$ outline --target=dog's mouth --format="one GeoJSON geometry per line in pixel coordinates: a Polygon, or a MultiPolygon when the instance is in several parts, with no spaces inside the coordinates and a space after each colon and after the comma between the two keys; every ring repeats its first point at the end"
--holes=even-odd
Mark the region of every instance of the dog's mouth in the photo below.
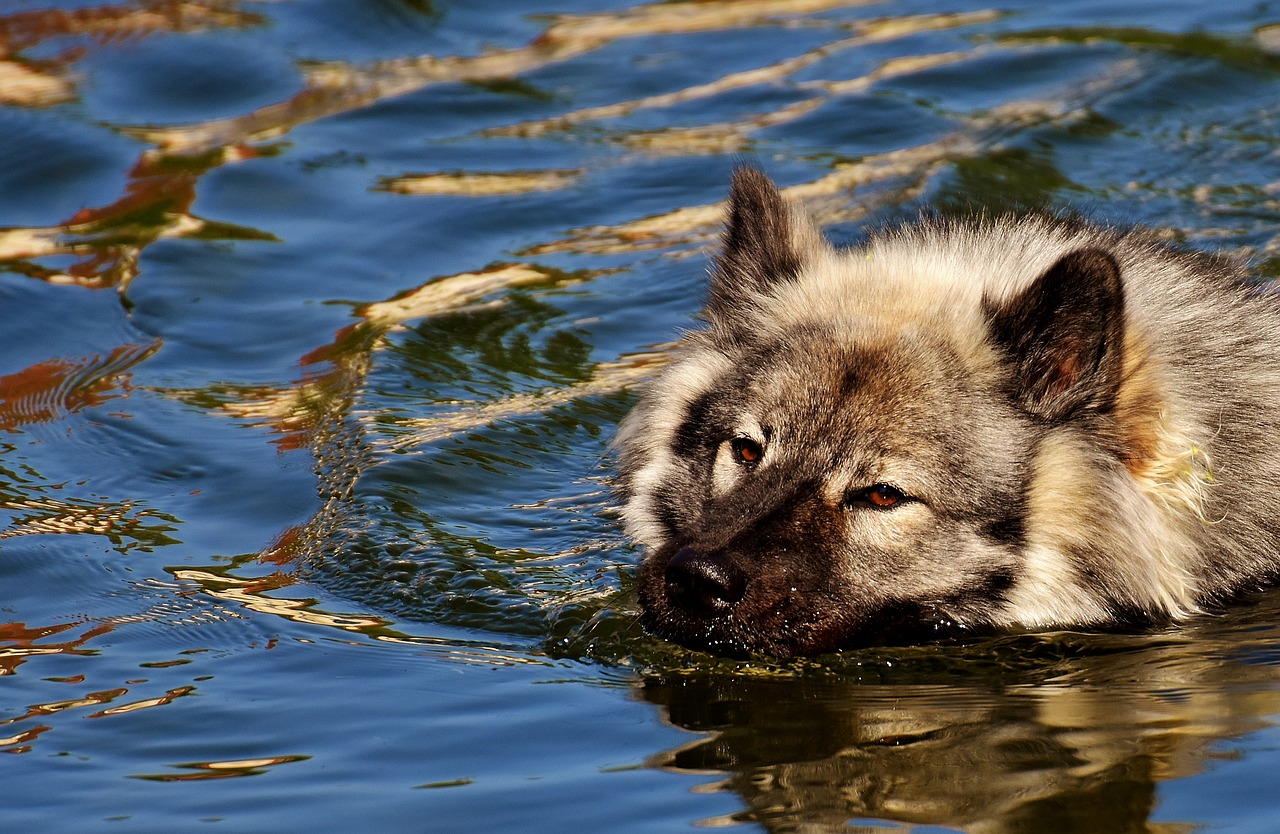
{"type": "Polygon", "coordinates": [[[639,593],[645,628],[660,638],[700,651],[738,659],[759,655],[784,659],[875,646],[916,644],[941,639],[962,630],[936,602],[911,600],[885,600],[875,605],[841,596],[828,589],[796,585],[793,577],[771,575],[764,571],[748,572],[730,555],[702,552],[690,547],[672,547],[647,557],[639,572],[639,593]]]}

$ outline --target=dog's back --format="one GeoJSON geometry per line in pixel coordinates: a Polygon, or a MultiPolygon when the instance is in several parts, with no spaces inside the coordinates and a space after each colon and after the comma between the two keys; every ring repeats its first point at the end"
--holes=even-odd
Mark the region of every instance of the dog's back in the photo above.
{"type": "Polygon", "coordinates": [[[960,627],[1043,628],[1174,619],[1276,575],[1280,534],[1274,497],[1280,484],[1280,310],[1269,292],[1248,287],[1246,273],[1223,259],[1171,249],[1150,235],[1043,217],[930,222],[878,234],[851,251],[833,251],[761,173],[745,168],[735,179],[724,248],[714,270],[704,329],[689,335],[619,432],[621,479],[629,531],[650,550],[640,572],[641,596],[650,628],[671,639],[722,652],[811,653],[876,641],[910,639],[960,627]]]}

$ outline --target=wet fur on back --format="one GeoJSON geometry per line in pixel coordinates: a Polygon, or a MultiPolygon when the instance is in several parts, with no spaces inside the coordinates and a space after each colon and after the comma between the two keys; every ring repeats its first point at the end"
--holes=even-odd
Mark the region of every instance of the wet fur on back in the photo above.
{"type": "Polygon", "coordinates": [[[689,333],[621,426],[617,443],[626,529],[647,551],[637,577],[647,626],[667,639],[724,654],[812,654],[861,645],[923,639],[957,629],[1093,627],[1174,621],[1276,576],[1280,535],[1275,496],[1280,487],[1280,315],[1274,294],[1247,286],[1248,274],[1226,259],[1171,248],[1147,234],[1042,216],[930,221],[873,234],[862,246],[836,251],[761,171],[743,167],[734,176],[722,249],[713,268],[704,327],[689,333]]]}

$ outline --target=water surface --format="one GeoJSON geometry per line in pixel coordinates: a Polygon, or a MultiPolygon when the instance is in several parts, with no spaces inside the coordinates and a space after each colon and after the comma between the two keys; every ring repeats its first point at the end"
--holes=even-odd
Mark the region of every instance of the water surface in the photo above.
{"type": "Polygon", "coordinates": [[[1181,832],[1271,830],[1280,757],[1280,595],[1266,592],[1184,627],[1146,635],[1053,634],[850,654],[786,664],[722,662],[664,645],[639,630],[629,577],[638,555],[621,536],[608,486],[608,441],[642,381],[698,307],[730,169],[741,158],[758,161],[840,241],[931,205],[944,212],[1066,206],[1252,260],[1262,276],[1276,275],[1280,248],[1280,3],[1070,3],[825,0],[672,3],[380,0],[13,2],[0,9],[0,269],[0,735],[5,823],[15,830],[173,832],[209,825],[231,831],[662,831],[722,825],[749,831],[1181,832]]]}

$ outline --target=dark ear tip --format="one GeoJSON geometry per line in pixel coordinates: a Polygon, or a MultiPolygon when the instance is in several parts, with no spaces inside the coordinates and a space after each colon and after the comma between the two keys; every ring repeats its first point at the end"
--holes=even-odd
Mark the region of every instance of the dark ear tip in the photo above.
{"type": "Polygon", "coordinates": [[[735,167],[732,180],[734,188],[740,185],[746,186],[757,185],[773,185],[772,181],[761,168],[751,163],[744,163],[735,167]]]}
{"type": "Polygon", "coordinates": [[[1060,258],[1051,270],[1068,271],[1091,276],[1094,280],[1107,283],[1118,283],[1120,279],[1120,266],[1113,254],[1101,248],[1083,248],[1068,253],[1060,258]]]}
{"type": "Polygon", "coordinates": [[[760,168],[752,164],[743,164],[734,169],[730,192],[731,202],[752,202],[760,204],[782,204],[783,200],[779,189],[769,176],[760,168]]]}

